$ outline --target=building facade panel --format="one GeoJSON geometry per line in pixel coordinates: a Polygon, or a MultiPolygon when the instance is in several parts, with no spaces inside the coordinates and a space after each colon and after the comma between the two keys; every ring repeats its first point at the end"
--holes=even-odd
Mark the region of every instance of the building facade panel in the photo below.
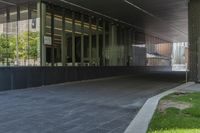
{"type": "Polygon", "coordinates": [[[145,46],[143,55],[147,57],[141,57],[142,60],[145,60],[142,66],[171,66],[171,44],[168,42],[151,35],[146,34],[126,24],[97,15],[91,13],[89,14],[83,11],[77,10],[72,10],[67,7],[46,1],[34,1],[29,1],[22,4],[9,6],[4,9],[0,9],[0,65],[3,66],[74,66],[78,67],[81,66],[137,66],[138,64],[133,64],[136,59],[140,60],[140,55],[136,55],[133,50],[135,45],[145,46]],[[163,44],[166,47],[161,48],[163,44]],[[165,55],[166,52],[170,54],[165,55]]]}

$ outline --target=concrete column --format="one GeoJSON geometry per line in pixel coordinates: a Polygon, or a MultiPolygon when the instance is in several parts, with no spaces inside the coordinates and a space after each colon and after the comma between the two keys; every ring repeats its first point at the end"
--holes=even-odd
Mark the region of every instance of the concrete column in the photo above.
{"type": "Polygon", "coordinates": [[[16,32],[16,36],[17,34],[16,41],[16,61],[18,67],[20,63],[19,60],[19,28],[20,14],[20,9],[18,5],[17,8],[17,16],[16,29],[17,27],[16,32]]]}
{"type": "Polygon", "coordinates": [[[67,53],[66,46],[66,41],[65,26],[65,10],[63,10],[62,23],[62,38],[61,49],[61,53],[62,65],[65,66],[66,66],[67,53]]]}
{"type": "Polygon", "coordinates": [[[199,82],[200,80],[200,46],[200,0],[190,0],[189,5],[189,12],[188,10],[189,16],[189,61],[190,59],[189,64],[190,76],[190,80],[193,81],[199,82]]]}
{"type": "Polygon", "coordinates": [[[127,61],[128,51],[127,53],[128,48],[126,47],[128,47],[127,34],[127,30],[125,27],[123,31],[124,45],[124,63],[126,67],[127,65],[127,61]]]}
{"type": "Polygon", "coordinates": [[[132,43],[132,29],[129,29],[128,32],[128,44],[127,49],[128,47],[127,51],[128,57],[127,55],[127,60],[129,67],[131,64],[131,56],[132,50],[131,49],[132,45],[131,47],[132,43]]]}
{"type": "Polygon", "coordinates": [[[76,59],[75,54],[75,14],[73,11],[72,16],[72,65],[75,66],[76,59]]]}
{"type": "Polygon", "coordinates": [[[91,66],[92,62],[92,21],[90,16],[89,21],[89,63],[91,66]]]}
{"type": "Polygon", "coordinates": [[[131,31],[131,43],[129,47],[130,63],[130,66],[134,65],[133,64],[133,49],[132,45],[136,44],[135,43],[135,33],[133,29],[131,31]]]}
{"type": "Polygon", "coordinates": [[[121,51],[123,50],[124,52],[124,43],[123,39],[124,39],[123,33],[123,29],[121,26],[120,29],[118,32],[121,32],[119,33],[120,37],[119,35],[120,41],[119,41],[121,49],[120,51],[121,55],[120,60],[120,64],[121,66],[125,66],[124,59],[124,57],[125,53],[121,51]]]}
{"type": "MultiPolygon", "coordinates": [[[[8,24],[10,21],[9,9],[6,9],[6,39],[8,43],[7,44],[6,53],[8,53],[9,44],[8,40],[9,42],[8,37],[8,24]]],[[[6,56],[6,66],[9,66],[9,63],[8,56],[6,56]]],[[[28,55],[29,55],[29,54],[28,53],[28,55]]]]}
{"type": "Polygon", "coordinates": [[[107,51],[109,61],[108,65],[110,66],[114,65],[112,64],[113,52],[113,48],[112,50],[113,44],[113,33],[112,24],[109,24],[109,42],[108,53],[107,51]]]}
{"type": "Polygon", "coordinates": [[[45,18],[46,14],[46,5],[43,3],[39,2],[38,5],[40,8],[40,38],[41,52],[41,66],[45,66],[46,64],[46,48],[44,44],[45,27],[46,21],[45,23],[46,19],[45,20],[46,16],[45,18]]]}
{"type": "MultiPolygon", "coordinates": [[[[42,52],[40,51],[42,51],[41,47],[42,43],[41,42],[42,38],[41,37],[41,32],[39,35],[40,39],[38,39],[37,46],[38,44],[37,49],[37,58],[39,62],[38,61],[39,64],[38,65],[42,66],[42,52]]],[[[38,20],[41,20],[41,5],[40,7],[41,2],[39,2],[41,1],[37,2],[37,16],[38,20]]],[[[40,26],[39,29],[40,30],[36,29],[40,32],[41,26],[40,22],[38,22],[37,21],[37,25],[39,23],[40,26]]]]}
{"type": "Polygon", "coordinates": [[[103,20],[103,46],[102,50],[103,54],[102,59],[103,57],[103,66],[105,66],[105,49],[106,41],[106,37],[105,24],[105,20],[103,20]]]}
{"type": "Polygon", "coordinates": [[[112,66],[116,66],[117,64],[117,55],[115,54],[119,54],[117,52],[117,29],[116,25],[112,24],[110,24],[109,33],[109,50],[110,54],[109,52],[110,64],[112,66]]]}
{"type": "Polygon", "coordinates": [[[96,30],[97,28],[96,33],[96,57],[97,65],[98,67],[100,63],[99,50],[99,20],[97,17],[96,22],[96,30]]]}
{"type": "Polygon", "coordinates": [[[54,46],[54,26],[55,28],[54,21],[54,11],[52,11],[51,14],[51,33],[52,43],[51,52],[52,54],[51,61],[52,59],[51,66],[55,66],[56,65],[55,60],[54,56],[55,58],[54,46]]]}
{"type": "Polygon", "coordinates": [[[81,18],[81,33],[82,31],[81,36],[81,66],[84,66],[84,17],[82,13],[81,18]]]}

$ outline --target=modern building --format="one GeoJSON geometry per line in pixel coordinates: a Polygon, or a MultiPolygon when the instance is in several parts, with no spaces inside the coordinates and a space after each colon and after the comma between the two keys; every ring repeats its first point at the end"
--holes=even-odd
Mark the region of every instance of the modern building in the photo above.
{"type": "MultiPolygon", "coordinates": [[[[28,0],[30,1],[10,2],[3,2],[4,7],[1,7],[1,20],[0,24],[1,38],[4,41],[1,41],[1,65],[4,66],[126,66],[128,62],[132,63],[132,45],[138,45],[142,44],[147,45],[147,53],[155,54],[155,65],[159,64],[160,59],[163,51],[160,50],[162,44],[166,43],[170,44],[171,42],[167,41],[155,36],[145,33],[142,31],[129,24],[92,12],[87,13],[83,11],[73,9],[69,6],[64,6],[65,2],[28,0]],[[156,58],[157,54],[160,58],[156,58]]],[[[166,57],[170,60],[171,53],[172,49],[168,48],[166,57]]],[[[167,46],[171,48],[171,45],[167,46]]],[[[154,66],[154,63],[150,64],[154,66]]],[[[169,63],[165,65],[170,65],[169,63]]]]}
{"type": "MultiPolygon", "coordinates": [[[[175,44],[184,42],[188,43],[188,6],[186,1],[179,0],[175,2],[171,2],[171,5],[164,4],[160,1],[150,2],[146,1],[138,2],[130,0],[102,1],[59,0],[0,0],[0,59],[1,73],[7,75],[7,80],[3,76],[0,80],[9,89],[21,88],[41,85],[67,81],[69,80],[60,80],[60,74],[66,79],[66,70],[73,75],[75,70],[76,76],[73,80],[79,80],[126,73],[138,71],[161,70],[172,70],[173,63],[177,60],[179,55],[174,54],[176,48],[175,44]],[[20,73],[22,79],[28,79],[24,85],[17,85],[14,77],[20,73]],[[93,76],[87,76],[88,73],[93,73],[93,76]],[[168,10],[161,12],[161,8],[168,10]],[[82,78],[78,75],[86,75],[82,78]],[[40,79],[35,79],[38,77],[43,77],[40,79]],[[48,77],[52,80],[47,81],[48,77]],[[157,13],[156,9],[160,10],[157,13]],[[51,73],[49,76],[47,73],[51,73]]],[[[197,80],[196,69],[194,68],[195,62],[193,61],[194,64],[190,63],[190,70],[192,73],[191,80],[197,80]]],[[[179,64],[187,64],[188,60],[187,54],[187,50],[183,49],[181,55],[187,56],[179,64]]],[[[193,2],[198,4],[197,0],[191,0],[189,7],[189,13],[193,12],[193,2]]],[[[190,32],[191,34],[190,43],[193,43],[193,28],[191,25],[190,32]]],[[[191,52],[190,62],[196,54],[191,52]]],[[[190,18],[198,16],[194,14],[189,17],[190,18]]],[[[191,44],[191,51],[194,51],[191,44]]],[[[192,26],[193,21],[189,22],[192,26]]],[[[194,10],[199,9],[196,6],[194,10]]]]}

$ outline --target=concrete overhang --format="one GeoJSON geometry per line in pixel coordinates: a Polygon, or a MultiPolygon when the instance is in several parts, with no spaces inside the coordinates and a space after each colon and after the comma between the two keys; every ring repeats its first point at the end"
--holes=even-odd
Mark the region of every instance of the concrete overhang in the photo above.
{"type": "MultiPolygon", "coordinates": [[[[154,35],[162,39],[172,42],[181,42],[188,41],[188,1],[186,0],[46,0],[49,2],[57,3],[61,3],[73,6],[77,8],[81,11],[82,10],[91,11],[98,14],[102,15],[107,16],[116,20],[122,21],[149,34],[154,35]]],[[[16,4],[29,1],[34,1],[32,0],[0,0],[0,9],[7,4],[12,3],[16,4]]]]}

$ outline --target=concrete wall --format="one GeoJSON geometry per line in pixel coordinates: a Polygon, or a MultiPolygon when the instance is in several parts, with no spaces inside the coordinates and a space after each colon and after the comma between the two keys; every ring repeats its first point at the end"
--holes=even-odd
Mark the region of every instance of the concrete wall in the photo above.
{"type": "Polygon", "coordinates": [[[200,64],[198,67],[198,63],[200,60],[200,0],[190,0],[189,5],[189,12],[188,10],[189,16],[189,49],[189,62],[190,76],[190,80],[193,81],[197,81],[197,83],[200,79],[199,71],[200,69],[200,64]]]}
{"type": "Polygon", "coordinates": [[[10,68],[6,67],[4,68],[0,68],[0,91],[6,90],[23,89],[21,88],[37,87],[45,85],[48,85],[61,83],[74,81],[78,81],[106,77],[123,75],[134,74],[141,72],[150,71],[171,71],[171,68],[167,67],[12,67],[10,68]]]}

